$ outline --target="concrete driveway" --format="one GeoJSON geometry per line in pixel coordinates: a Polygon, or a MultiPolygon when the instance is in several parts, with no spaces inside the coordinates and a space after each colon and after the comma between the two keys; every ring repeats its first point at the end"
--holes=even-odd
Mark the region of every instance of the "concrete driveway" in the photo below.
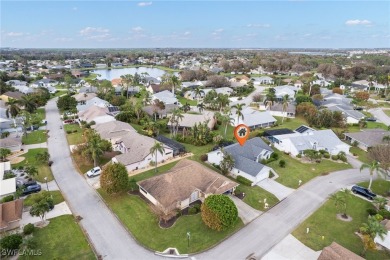
{"type": "MultiPolygon", "coordinates": [[[[71,215],[72,213],[69,208],[66,202],[62,202],[60,203],[55,205],[53,209],[46,214],[46,219],[49,219],[57,217],[63,215],[71,215]]],[[[35,224],[41,221],[41,218],[39,217],[32,217],[28,211],[27,212],[23,212],[22,217],[22,218],[19,223],[20,223],[21,226],[23,226],[29,223],[35,224]]]]}
{"type": "Polygon", "coordinates": [[[287,197],[296,190],[289,188],[279,183],[274,180],[268,178],[264,180],[256,184],[256,185],[269,192],[276,196],[279,200],[282,200],[287,197]]]}
{"type": "Polygon", "coordinates": [[[390,117],[389,117],[385,114],[381,108],[374,108],[376,109],[371,109],[367,111],[374,115],[377,119],[379,121],[383,123],[388,126],[390,125],[390,117]]]}
{"type": "Polygon", "coordinates": [[[260,215],[262,214],[262,212],[255,209],[254,209],[235,196],[231,195],[228,196],[232,199],[236,206],[238,210],[238,215],[241,219],[245,225],[250,222],[252,221],[260,215]]]}

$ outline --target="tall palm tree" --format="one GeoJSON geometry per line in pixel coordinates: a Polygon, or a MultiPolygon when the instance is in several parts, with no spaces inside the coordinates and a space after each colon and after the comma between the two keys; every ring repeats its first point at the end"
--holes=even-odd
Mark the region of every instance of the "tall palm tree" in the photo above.
{"type": "Polygon", "coordinates": [[[34,96],[26,95],[24,96],[22,96],[19,102],[23,106],[26,111],[30,113],[34,113],[37,108],[37,106],[36,101],[34,96]]]}
{"type": "Polygon", "coordinates": [[[153,145],[150,149],[150,153],[155,155],[155,173],[157,173],[157,156],[159,152],[162,155],[164,155],[164,149],[163,145],[159,142],[155,141],[154,147],[153,145]]]}
{"type": "Polygon", "coordinates": [[[231,107],[237,110],[235,111],[237,112],[235,112],[237,116],[237,124],[238,126],[239,122],[240,116],[242,120],[244,119],[244,115],[243,115],[242,111],[244,107],[244,104],[237,104],[231,107]]]}
{"type": "Polygon", "coordinates": [[[227,115],[222,115],[220,116],[220,120],[223,122],[221,123],[225,125],[224,136],[226,139],[227,132],[227,128],[229,124],[234,124],[234,119],[229,115],[231,114],[225,114],[227,115]]]}
{"type": "Polygon", "coordinates": [[[380,167],[380,165],[378,161],[375,160],[370,163],[363,163],[360,168],[360,172],[361,171],[365,169],[369,169],[370,177],[370,179],[368,188],[370,191],[371,187],[374,173],[380,174],[384,172],[383,171],[380,167]]]}
{"type": "Polygon", "coordinates": [[[289,104],[288,100],[289,96],[287,93],[283,98],[282,105],[283,116],[282,119],[282,125],[284,120],[284,119],[287,113],[287,109],[289,104]]]}
{"type": "Polygon", "coordinates": [[[198,102],[199,102],[199,97],[200,97],[206,93],[201,89],[198,87],[197,86],[194,90],[194,95],[198,102]]]}
{"type": "Polygon", "coordinates": [[[218,103],[220,110],[221,112],[223,108],[228,105],[230,101],[229,102],[229,98],[228,95],[223,94],[219,93],[221,94],[218,94],[216,101],[218,103]]]}
{"type": "Polygon", "coordinates": [[[96,167],[98,162],[98,159],[103,155],[104,151],[101,144],[102,142],[99,135],[95,133],[93,133],[88,136],[88,144],[87,148],[85,152],[89,154],[92,158],[94,163],[94,167],[96,167]]]}
{"type": "Polygon", "coordinates": [[[175,87],[179,86],[180,85],[180,81],[178,77],[176,75],[172,74],[171,74],[168,79],[168,81],[172,86],[172,93],[175,94],[175,87]]]}
{"type": "Polygon", "coordinates": [[[16,116],[20,113],[21,109],[19,106],[20,102],[18,100],[14,99],[9,99],[7,103],[6,101],[6,105],[9,107],[6,110],[6,116],[9,118],[10,115],[13,120],[13,124],[16,130],[16,135],[19,136],[18,127],[16,123],[16,116]]]}
{"type": "Polygon", "coordinates": [[[204,109],[205,108],[204,103],[199,103],[197,106],[199,110],[199,111],[201,114],[204,109]]]}
{"type": "Polygon", "coordinates": [[[122,85],[123,83],[126,87],[126,96],[128,100],[128,90],[130,85],[134,83],[134,76],[130,74],[124,74],[126,75],[121,75],[120,77],[122,81],[122,85]]]}

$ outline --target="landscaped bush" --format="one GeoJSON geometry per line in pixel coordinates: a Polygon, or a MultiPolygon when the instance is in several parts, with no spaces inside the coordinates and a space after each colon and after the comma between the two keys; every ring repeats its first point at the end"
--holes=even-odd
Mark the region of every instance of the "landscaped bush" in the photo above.
{"type": "Polygon", "coordinates": [[[1,204],[2,203],[8,202],[14,200],[14,196],[13,195],[9,195],[5,197],[1,200],[1,204]]]}
{"type": "Polygon", "coordinates": [[[390,219],[390,212],[385,209],[382,209],[377,212],[377,213],[383,217],[385,219],[390,219]]]}
{"type": "Polygon", "coordinates": [[[197,209],[195,207],[191,207],[188,209],[188,213],[191,215],[196,214],[197,213],[197,209]]]}
{"type": "Polygon", "coordinates": [[[28,235],[33,233],[35,229],[35,226],[31,223],[28,224],[23,227],[23,233],[24,235],[28,235]]]}
{"type": "Polygon", "coordinates": [[[299,154],[295,157],[300,158],[302,158],[302,156],[303,155],[299,154]]]}
{"type": "Polygon", "coordinates": [[[323,149],[319,150],[320,154],[324,155],[324,154],[328,152],[325,150],[321,150],[323,149]]]}
{"type": "Polygon", "coordinates": [[[239,175],[240,176],[237,176],[236,180],[240,183],[247,186],[251,186],[252,185],[252,181],[251,181],[248,179],[244,177],[239,175]]]}
{"type": "Polygon", "coordinates": [[[273,160],[278,160],[279,158],[279,154],[275,152],[272,153],[270,158],[275,159],[273,160]]]}
{"type": "Polygon", "coordinates": [[[204,162],[208,160],[208,155],[207,154],[203,154],[200,156],[200,160],[204,162]]]}
{"type": "MultiPolygon", "coordinates": [[[[6,236],[0,240],[0,248],[2,249],[6,255],[10,255],[11,254],[16,252],[12,251],[13,250],[17,250],[22,243],[23,241],[22,236],[19,234],[11,234],[13,235],[6,236]]],[[[3,252],[3,251],[1,252],[2,254],[3,252]]]]}
{"type": "Polygon", "coordinates": [[[123,164],[117,163],[113,163],[115,164],[110,164],[103,168],[103,170],[100,179],[100,184],[103,190],[110,194],[118,193],[124,191],[128,188],[128,174],[126,168],[123,164]]]}
{"type": "Polygon", "coordinates": [[[339,158],[339,156],[337,155],[332,155],[331,158],[333,160],[338,160],[339,158]]]}
{"type": "Polygon", "coordinates": [[[377,210],[373,208],[368,208],[367,211],[368,214],[372,216],[373,216],[377,214],[377,210]]]}
{"type": "Polygon", "coordinates": [[[195,208],[197,212],[200,212],[201,208],[201,204],[196,204],[192,207],[195,208]]]}
{"type": "Polygon", "coordinates": [[[66,132],[67,134],[71,134],[72,132],[72,130],[67,130],[66,132]]]}
{"type": "Polygon", "coordinates": [[[329,153],[325,153],[323,156],[324,158],[329,159],[330,158],[330,154],[329,153]]]}
{"type": "Polygon", "coordinates": [[[137,191],[139,190],[139,186],[136,184],[136,180],[133,178],[129,180],[129,189],[132,191],[137,191]]]}
{"type": "Polygon", "coordinates": [[[209,227],[214,230],[221,231],[226,229],[232,226],[237,222],[238,216],[238,211],[236,206],[232,200],[228,196],[222,195],[209,195],[205,200],[201,207],[201,214],[203,222],[209,227]]]}
{"type": "Polygon", "coordinates": [[[281,160],[279,161],[279,165],[281,168],[285,168],[286,164],[286,161],[285,160],[281,160]]]}

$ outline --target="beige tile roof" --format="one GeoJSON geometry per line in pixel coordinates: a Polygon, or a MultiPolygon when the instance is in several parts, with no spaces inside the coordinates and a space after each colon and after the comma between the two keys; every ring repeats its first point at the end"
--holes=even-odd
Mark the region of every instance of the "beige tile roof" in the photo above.
{"type": "Polygon", "coordinates": [[[325,247],[318,258],[318,260],[363,260],[365,259],[361,257],[351,251],[347,249],[335,242],[331,242],[333,243],[329,246],[325,247]]]}
{"type": "Polygon", "coordinates": [[[95,93],[79,93],[72,96],[76,99],[76,101],[80,102],[81,101],[87,101],[97,96],[95,93]]]}
{"type": "Polygon", "coordinates": [[[7,138],[1,139],[0,143],[0,147],[5,148],[13,147],[22,145],[21,138],[13,138],[9,137],[7,138]]]}
{"type": "MultiPolygon", "coordinates": [[[[208,121],[208,126],[211,130],[213,128],[216,122],[215,117],[214,119],[214,114],[213,112],[203,111],[203,113],[201,114],[183,114],[183,117],[179,124],[180,127],[192,128],[195,124],[203,123],[207,121],[208,121]]],[[[169,127],[171,124],[170,120],[168,123],[169,127]]]]}
{"type": "Polygon", "coordinates": [[[137,131],[129,124],[124,122],[118,121],[109,121],[111,122],[102,123],[97,125],[93,125],[92,128],[96,130],[102,138],[108,140],[111,138],[125,135],[130,131],[137,131]]]}
{"type": "Polygon", "coordinates": [[[0,204],[0,229],[5,228],[7,227],[10,222],[13,222],[21,219],[22,217],[23,203],[23,199],[20,199],[16,200],[0,204]]]}
{"type": "Polygon", "coordinates": [[[94,105],[89,108],[85,110],[78,113],[79,116],[81,120],[89,122],[89,121],[93,121],[96,117],[108,115],[109,112],[107,107],[101,108],[103,107],[96,106],[94,105]]]}
{"type": "Polygon", "coordinates": [[[192,193],[197,189],[206,194],[221,194],[239,185],[238,184],[218,173],[197,162],[187,159],[183,159],[176,164],[173,168],[164,174],[153,177],[149,179],[138,182],[138,184],[155,198],[163,207],[168,208],[172,205],[189,198],[192,193]]]}

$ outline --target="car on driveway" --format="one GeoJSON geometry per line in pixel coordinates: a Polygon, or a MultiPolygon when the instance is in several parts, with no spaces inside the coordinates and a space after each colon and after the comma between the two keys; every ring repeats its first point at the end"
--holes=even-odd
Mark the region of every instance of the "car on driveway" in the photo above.
{"type": "Polygon", "coordinates": [[[370,200],[373,200],[377,195],[366,188],[356,185],[355,184],[352,188],[352,192],[356,194],[358,194],[364,197],[365,197],[370,200]]]}
{"type": "Polygon", "coordinates": [[[86,175],[90,178],[95,177],[100,175],[102,171],[100,167],[95,167],[93,168],[86,173],[86,175]]]}
{"type": "Polygon", "coordinates": [[[40,192],[41,190],[41,185],[37,184],[32,184],[34,185],[30,185],[24,188],[22,194],[23,196],[28,195],[34,193],[40,192]]]}
{"type": "Polygon", "coordinates": [[[377,119],[373,117],[368,117],[370,118],[366,118],[366,121],[375,122],[377,119]]]}

